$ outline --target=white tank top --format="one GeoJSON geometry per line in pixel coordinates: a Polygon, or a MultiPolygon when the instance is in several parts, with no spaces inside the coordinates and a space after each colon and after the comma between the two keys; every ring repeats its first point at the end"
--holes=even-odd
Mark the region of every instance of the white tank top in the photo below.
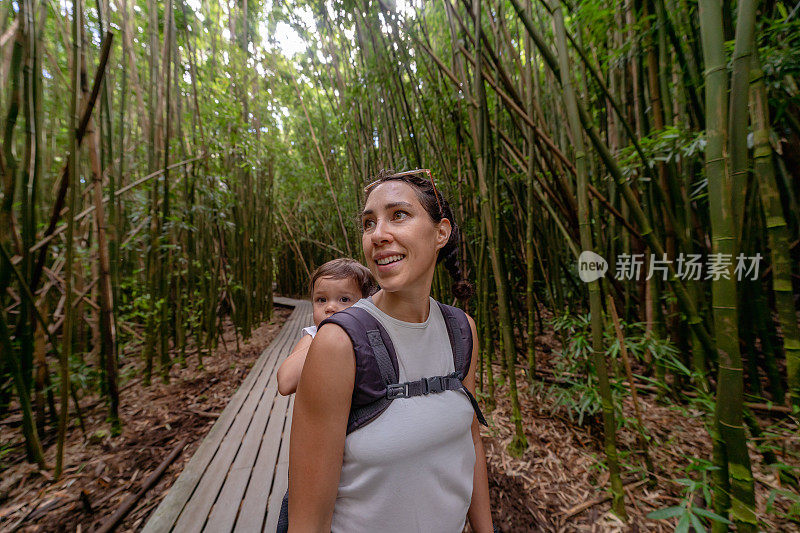
{"type": "MultiPolygon", "coordinates": [[[[394,400],[379,417],[346,437],[342,468],[332,522],[332,533],[387,532],[459,532],[463,529],[472,494],[475,453],[471,433],[473,410],[467,396],[461,391],[445,391],[438,394],[394,400]]],[[[370,312],[387,330],[397,353],[400,382],[417,380],[423,377],[446,375],[454,371],[453,355],[443,316],[436,302],[431,297],[429,318],[423,323],[403,322],[383,313],[367,298],[353,304],[370,312]]]]}

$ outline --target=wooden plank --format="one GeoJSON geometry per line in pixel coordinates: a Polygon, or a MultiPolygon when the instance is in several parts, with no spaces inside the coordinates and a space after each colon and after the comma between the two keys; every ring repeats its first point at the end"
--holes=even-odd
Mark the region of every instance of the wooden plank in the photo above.
{"type": "Polygon", "coordinates": [[[280,352],[278,344],[282,350],[286,339],[292,339],[297,333],[299,325],[307,322],[310,306],[309,302],[302,302],[285,323],[278,335],[262,354],[208,434],[162,502],[150,518],[144,528],[143,532],[165,532],[171,530],[217,451],[224,437],[228,432],[241,408],[269,360],[275,360],[280,352]]]}
{"type": "Polygon", "coordinates": [[[276,531],[282,499],[288,488],[288,470],[289,456],[290,434],[293,409],[294,397],[292,397],[287,413],[287,417],[280,446],[280,454],[276,465],[274,479],[267,506],[267,517],[265,522],[263,531],[266,533],[272,533],[276,531]]]}
{"type": "MultiPolygon", "coordinates": [[[[252,416],[251,421],[244,438],[232,428],[230,434],[231,442],[240,440],[241,444],[236,453],[231,467],[226,476],[219,474],[216,468],[209,467],[208,473],[222,478],[222,487],[204,529],[206,531],[229,531],[232,527],[255,461],[261,442],[277,393],[276,371],[279,364],[283,361],[299,335],[301,329],[310,319],[310,304],[306,302],[295,302],[297,307],[293,322],[289,327],[285,344],[275,343],[275,364],[267,382],[269,384],[252,416]]],[[[200,482],[205,490],[205,484],[210,483],[214,487],[219,481],[204,480],[200,482]]],[[[279,441],[273,445],[277,449],[279,441]]],[[[255,390],[260,389],[257,384],[255,390]]],[[[284,415],[280,413],[281,420],[284,415]]]]}
{"type": "Polygon", "coordinates": [[[300,307],[303,304],[311,304],[305,300],[301,300],[290,298],[274,296],[273,299],[273,304],[286,307],[292,307],[296,309],[300,307]]]}
{"type": "Polygon", "coordinates": [[[234,420],[239,409],[248,395],[253,383],[258,375],[259,371],[251,371],[216,422],[167,494],[165,498],[150,518],[143,529],[145,533],[170,531],[218,448],[221,442],[234,420]]]}
{"type": "MultiPolygon", "coordinates": [[[[235,527],[235,531],[260,531],[267,512],[267,507],[266,503],[276,479],[275,474],[281,448],[281,441],[282,437],[288,438],[291,422],[284,421],[289,414],[291,402],[289,397],[277,396],[268,426],[263,439],[257,460],[253,468],[235,527]]],[[[312,324],[311,311],[311,305],[307,302],[303,302],[306,313],[306,322],[301,325],[306,326],[312,324]]],[[[285,488],[281,489],[277,505],[279,509],[285,488]]],[[[284,451],[288,461],[288,442],[284,451]]]]}
{"type": "MultiPolygon", "coordinates": [[[[241,503],[264,436],[265,429],[276,410],[274,406],[280,400],[276,400],[277,390],[277,383],[274,370],[266,389],[253,416],[253,420],[244,437],[240,448],[211,512],[204,530],[214,532],[231,531],[241,503]]],[[[282,355],[278,358],[278,364],[284,360],[286,356],[282,355]]],[[[279,414],[283,417],[284,413],[279,414]]]]}
{"type": "MultiPolygon", "coordinates": [[[[175,523],[175,530],[181,533],[189,533],[201,531],[216,498],[242,442],[242,438],[250,424],[256,408],[272,373],[271,368],[260,373],[228,431],[224,436],[215,455],[206,468],[205,472],[175,523]]],[[[290,349],[290,344],[296,335],[297,327],[297,320],[291,320],[286,325],[286,335],[275,344],[276,349],[271,351],[270,363],[273,368],[280,351],[290,349]]]]}
{"type": "Polygon", "coordinates": [[[289,397],[279,396],[275,401],[268,425],[263,437],[257,460],[253,467],[235,526],[236,532],[260,532],[266,518],[268,497],[272,485],[288,408],[289,404],[289,397]]]}

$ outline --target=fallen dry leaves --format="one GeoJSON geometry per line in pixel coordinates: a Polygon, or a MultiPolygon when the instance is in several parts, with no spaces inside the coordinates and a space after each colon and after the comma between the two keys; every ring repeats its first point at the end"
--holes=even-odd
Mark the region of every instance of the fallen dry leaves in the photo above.
{"type": "MultiPolygon", "coordinates": [[[[617,434],[618,446],[622,459],[628,522],[623,522],[610,511],[610,501],[595,504],[607,495],[608,471],[599,464],[604,460],[602,426],[600,417],[584,421],[583,428],[571,421],[565,408],[555,406],[548,385],[528,388],[528,376],[518,367],[517,376],[524,427],[529,446],[522,457],[513,459],[507,451],[514,429],[507,386],[499,384],[496,391],[497,405],[491,413],[485,412],[491,427],[482,429],[486,451],[494,523],[504,532],[544,531],[549,532],[674,532],[676,520],[651,520],[645,516],[655,510],[681,504],[684,487],[674,480],[689,477],[685,470],[691,458],[711,459],[711,443],[703,423],[703,414],[686,406],[676,407],[670,398],[659,404],[655,395],[644,394],[640,398],[644,424],[651,439],[650,450],[658,481],[654,487],[642,482],[643,461],[629,452],[638,449],[635,426],[622,427],[617,434]]],[[[752,448],[750,455],[756,480],[757,514],[764,530],[777,532],[800,531],[800,524],[781,518],[777,512],[766,512],[771,490],[780,486],[775,471],[765,465],[759,452],[752,448]]],[[[786,418],[781,460],[800,473],[800,443],[796,423],[786,418]]],[[[560,349],[560,343],[550,331],[536,338],[539,368],[552,368],[552,361],[560,349]]],[[[773,504],[784,514],[791,503],[778,496],[773,504]]],[[[627,417],[633,418],[633,405],[627,396],[623,408],[627,417]]],[[[762,419],[762,428],[777,420],[762,419]]],[[[495,364],[493,373],[498,377],[502,370],[495,364]]]]}

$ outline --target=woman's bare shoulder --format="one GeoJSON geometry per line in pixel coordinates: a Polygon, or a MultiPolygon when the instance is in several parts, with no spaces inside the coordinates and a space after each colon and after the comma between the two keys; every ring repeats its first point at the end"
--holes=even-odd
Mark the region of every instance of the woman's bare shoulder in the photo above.
{"type": "Polygon", "coordinates": [[[352,352],[352,345],[349,336],[343,328],[337,324],[332,322],[323,324],[318,330],[314,339],[315,344],[320,345],[337,345],[346,344],[352,352]]]}
{"type": "Polygon", "coordinates": [[[350,338],[343,328],[330,322],[320,327],[310,346],[304,369],[304,376],[311,364],[312,373],[335,375],[343,375],[352,374],[351,379],[354,379],[355,365],[354,352],[350,338]]]}

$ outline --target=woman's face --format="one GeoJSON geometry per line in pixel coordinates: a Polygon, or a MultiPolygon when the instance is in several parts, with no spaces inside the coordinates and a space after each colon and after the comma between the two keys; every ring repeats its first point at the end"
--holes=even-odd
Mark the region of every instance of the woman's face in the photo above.
{"type": "Polygon", "coordinates": [[[429,293],[435,267],[438,250],[446,245],[451,231],[450,220],[444,219],[436,224],[425,210],[411,186],[401,181],[391,180],[377,185],[368,197],[361,217],[362,227],[362,244],[367,264],[381,288],[387,292],[417,289],[429,293]]]}

